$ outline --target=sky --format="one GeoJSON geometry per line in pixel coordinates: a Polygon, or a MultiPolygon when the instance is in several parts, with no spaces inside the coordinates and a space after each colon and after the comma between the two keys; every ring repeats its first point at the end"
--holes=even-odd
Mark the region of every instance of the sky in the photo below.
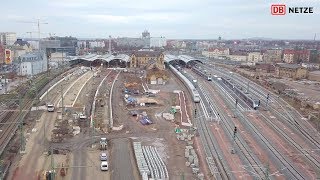
{"type": "Polygon", "coordinates": [[[74,36],[80,38],[106,38],[110,35],[113,37],[140,37],[142,31],[147,30],[150,32],[152,37],[164,36],[168,39],[216,39],[220,36],[224,39],[237,39],[257,37],[280,39],[313,39],[316,33],[319,40],[320,38],[320,0],[26,0],[12,0],[1,2],[0,21],[0,32],[17,32],[18,37],[30,37],[30,31],[33,37],[37,37],[37,26],[35,22],[40,18],[41,37],[46,37],[50,35],[65,36],[74,36]],[[272,16],[270,10],[272,4],[284,4],[291,7],[313,7],[314,14],[288,14],[284,16],[272,16]]]}

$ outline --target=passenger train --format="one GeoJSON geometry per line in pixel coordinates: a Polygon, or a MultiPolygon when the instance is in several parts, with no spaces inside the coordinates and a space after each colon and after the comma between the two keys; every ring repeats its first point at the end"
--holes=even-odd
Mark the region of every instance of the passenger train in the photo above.
{"type": "Polygon", "coordinates": [[[169,65],[169,67],[178,78],[184,83],[185,83],[186,87],[187,87],[189,92],[191,93],[193,100],[195,103],[199,103],[200,101],[200,96],[198,91],[192,83],[193,82],[191,82],[181,73],[175,68],[171,65],[169,65]]]}
{"type": "Polygon", "coordinates": [[[227,85],[230,89],[232,89],[235,94],[236,94],[241,98],[251,107],[256,110],[259,108],[260,104],[260,101],[261,100],[252,98],[252,97],[248,92],[244,92],[242,88],[242,87],[239,86],[233,83],[232,83],[230,79],[226,79],[222,77],[221,78],[223,83],[227,85]]]}
{"type": "Polygon", "coordinates": [[[207,79],[208,81],[212,81],[212,79],[211,74],[209,74],[205,71],[207,70],[202,71],[197,68],[193,67],[192,70],[197,74],[207,79]]]}

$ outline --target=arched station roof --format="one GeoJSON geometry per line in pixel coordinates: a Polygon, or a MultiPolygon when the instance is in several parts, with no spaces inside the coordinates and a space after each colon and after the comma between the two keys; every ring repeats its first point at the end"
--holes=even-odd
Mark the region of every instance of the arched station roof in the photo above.
{"type": "Polygon", "coordinates": [[[197,61],[202,63],[202,60],[197,58],[192,57],[188,55],[182,55],[174,56],[176,55],[165,54],[164,58],[166,62],[169,62],[175,60],[181,60],[185,62],[186,63],[190,62],[191,61],[197,61]]]}
{"type": "Polygon", "coordinates": [[[69,59],[71,61],[77,60],[81,60],[92,61],[90,62],[97,60],[101,60],[106,62],[110,62],[110,61],[118,59],[119,60],[123,61],[128,62],[130,58],[128,55],[124,54],[120,54],[115,56],[111,54],[100,55],[94,54],[88,54],[90,55],[76,56],[70,56],[69,59]]]}
{"type": "MultiPolygon", "coordinates": [[[[87,54],[89,55],[77,56],[70,56],[66,58],[70,61],[79,60],[83,60],[90,61],[101,60],[107,62],[109,62],[117,59],[122,61],[129,62],[130,58],[130,56],[125,54],[114,55],[110,54],[101,55],[93,54],[87,54]]],[[[186,63],[190,62],[191,61],[197,61],[203,63],[201,58],[195,58],[188,55],[179,55],[177,56],[169,54],[165,54],[164,59],[167,63],[168,62],[175,60],[180,60],[185,62],[186,63]]]]}

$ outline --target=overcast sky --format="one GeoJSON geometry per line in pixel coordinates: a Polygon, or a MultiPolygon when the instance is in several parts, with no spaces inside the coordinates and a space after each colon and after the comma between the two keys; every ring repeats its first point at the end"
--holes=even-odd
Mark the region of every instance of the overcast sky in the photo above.
{"type": "MultiPolygon", "coordinates": [[[[137,37],[141,36],[141,32],[147,29],[153,37],[164,36],[169,39],[182,39],[186,38],[199,39],[217,39],[219,35],[224,39],[231,39],[257,37],[288,39],[313,39],[315,32],[320,40],[320,0],[210,0],[96,0],[9,0],[1,2],[0,19],[0,31],[10,31],[17,32],[18,36],[27,37],[31,36],[25,32],[37,31],[37,24],[27,23],[21,23],[24,21],[35,21],[39,18],[44,22],[49,23],[41,25],[42,38],[46,36],[50,33],[62,36],[70,35],[82,38],[105,38],[110,35],[114,37],[137,37]],[[280,3],[284,3],[288,6],[310,6],[314,7],[314,14],[288,14],[285,16],[271,16],[270,9],[271,4],[278,1],[280,3]]],[[[37,36],[36,32],[32,36],[37,36]]]]}

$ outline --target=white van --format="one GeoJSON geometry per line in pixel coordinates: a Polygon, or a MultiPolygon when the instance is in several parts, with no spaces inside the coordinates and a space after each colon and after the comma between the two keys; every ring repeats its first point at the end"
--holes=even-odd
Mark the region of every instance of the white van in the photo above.
{"type": "Polygon", "coordinates": [[[101,164],[101,171],[108,171],[108,162],[106,161],[102,161],[101,164]]]}

